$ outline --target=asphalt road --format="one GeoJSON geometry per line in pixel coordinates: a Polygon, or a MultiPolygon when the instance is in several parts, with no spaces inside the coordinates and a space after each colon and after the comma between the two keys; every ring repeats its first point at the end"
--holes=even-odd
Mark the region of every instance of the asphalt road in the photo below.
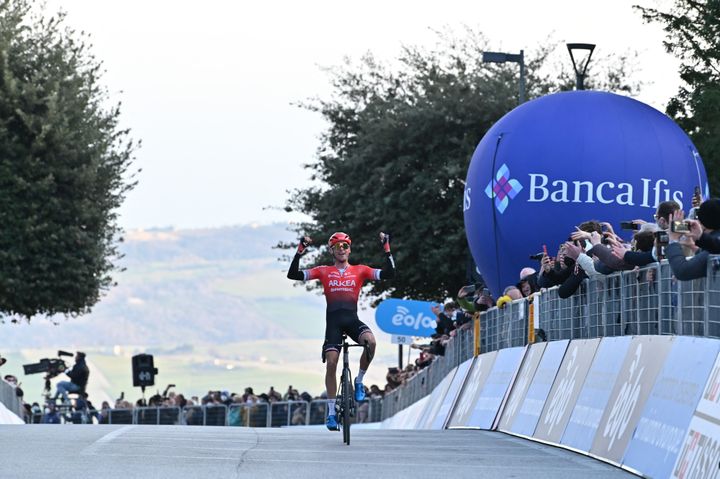
{"type": "Polygon", "coordinates": [[[494,432],[462,430],[440,431],[405,431],[353,429],[350,446],[343,445],[341,434],[315,428],[254,429],[230,427],[60,425],[0,425],[0,479],[31,479],[56,477],[120,479],[133,478],[286,478],[315,478],[333,475],[369,478],[403,477],[440,479],[444,477],[463,478],[579,478],[585,479],[635,477],[617,468],[575,453],[494,432]]]}

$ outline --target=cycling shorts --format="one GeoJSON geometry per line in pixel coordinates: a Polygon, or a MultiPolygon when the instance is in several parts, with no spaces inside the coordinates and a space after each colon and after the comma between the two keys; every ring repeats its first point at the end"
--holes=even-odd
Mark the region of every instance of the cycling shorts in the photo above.
{"type": "Polygon", "coordinates": [[[342,341],[342,334],[344,333],[358,344],[361,335],[366,332],[370,331],[370,328],[359,319],[356,312],[350,310],[342,309],[327,312],[325,338],[322,351],[322,358],[324,363],[325,357],[325,352],[331,350],[340,352],[342,341]]]}

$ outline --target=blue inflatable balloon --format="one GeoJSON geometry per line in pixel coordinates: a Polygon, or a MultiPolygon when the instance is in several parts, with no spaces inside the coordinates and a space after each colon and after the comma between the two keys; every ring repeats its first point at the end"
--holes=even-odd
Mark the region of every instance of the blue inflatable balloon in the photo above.
{"type": "Polygon", "coordinates": [[[667,200],[676,200],[688,212],[694,190],[699,185],[706,199],[709,195],[706,173],[698,152],[686,134],[667,116],[647,105],[627,97],[596,91],[576,91],[553,94],[522,104],[500,119],[485,135],[474,152],[468,171],[464,200],[464,217],[468,242],[476,264],[496,298],[506,286],[518,283],[521,268],[529,266],[539,270],[539,263],[528,258],[546,246],[551,257],[580,222],[592,219],[610,222],[619,234],[619,222],[637,219],[652,221],[657,204],[667,200]]]}

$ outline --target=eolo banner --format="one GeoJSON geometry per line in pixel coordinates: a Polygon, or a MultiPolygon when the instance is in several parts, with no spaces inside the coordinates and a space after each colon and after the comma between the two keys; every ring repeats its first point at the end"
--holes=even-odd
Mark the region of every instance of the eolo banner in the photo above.
{"type": "Polygon", "coordinates": [[[422,301],[394,299],[386,299],[380,303],[375,312],[375,316],[378,327],[383,331],[389,334],[407,336],[411,336],[428,337],[435,333],[436,323],[436,318],[431,308],[435,303],[422,301]]]}
{"type": "Polygon", "coordinates": [[[706,174],[701,158],[687,135],[667,116],[647,105],[630,98],[605,92],[577,91],[553,94],[520,105],[497,122],[480,141],[473,155],[467,176],[463,207],[467,238],[475,261],[491,291],[497,297],[505,286],[517,283],[520,269],[527,266],[538,268],[538,263],[528,259],[546,245],[550,255],[554,256],[559,246],[581,222],[593,219],[610,222],[619,234],[619,222],[640,219],[652,222],[658,203],[669,200],[676,201],[687,213],[695,188],[699,188],[704,199],[709,196],[706,174]]]}

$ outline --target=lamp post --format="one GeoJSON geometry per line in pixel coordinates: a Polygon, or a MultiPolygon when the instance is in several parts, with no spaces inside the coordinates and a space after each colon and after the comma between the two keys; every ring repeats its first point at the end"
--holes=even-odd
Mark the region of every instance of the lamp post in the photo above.
{"type": "Polygon", "coordinates": [[[595,47],[595,44],[580,43],[568,43],[567,46],[576,76],[576,90],[584,90],[584,80],[588,65],[595,47]],[[576,53],[578,56],[578,60],[584,60],[576,63],[575,55],[576,53]],[[583,58],[581,57],[587,53],[587,57],[583,58]]]}
{"type": "Polygon", "coordinates": [[[524,55],[524,51],[521,49],[519,54],[515,54],[496,52],[483,52],[483,56],[482,61],[486,63],[497,63],[514,62],[519,64],[520,68],[519,97],[519,104],[523,103],[525,100],[525,76],[524,55]]]}

